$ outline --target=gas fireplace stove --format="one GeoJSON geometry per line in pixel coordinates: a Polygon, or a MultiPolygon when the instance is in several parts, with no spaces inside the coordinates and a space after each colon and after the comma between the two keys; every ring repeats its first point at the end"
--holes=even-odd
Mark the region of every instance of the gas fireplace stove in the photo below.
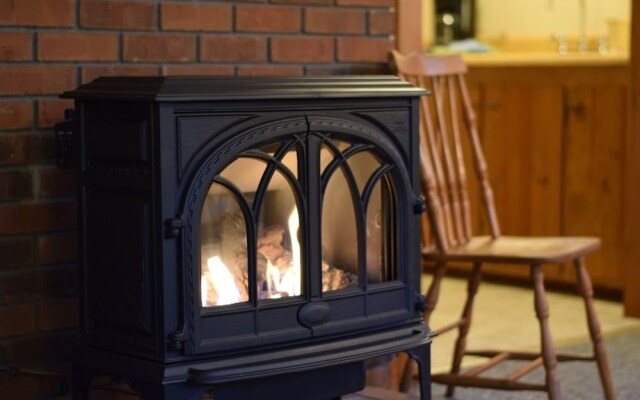
{"type": "Polygon", "coordinates": [[[418,178],[418,103],[423,91],[391,76],[375,77],[217,78],[193,77],[101,78],[62,96],[75,99],[75,118],[57,126],[58,163],[76,167],[79,179],[79,234],[81,269],[81,310],[80,343],[74,359],[74,399],[86,399],[91,378],[101,372],[122,376],[146,399],[196,399],[208,390],[216,400],[235,399],[326,400],[363,388],[365,359],[404,350],[419,362],[423,399],[429,399],[429,332],[420,315],[424,300],[419,293],[420,257],[420,214],[424,209],[418,178]]]}

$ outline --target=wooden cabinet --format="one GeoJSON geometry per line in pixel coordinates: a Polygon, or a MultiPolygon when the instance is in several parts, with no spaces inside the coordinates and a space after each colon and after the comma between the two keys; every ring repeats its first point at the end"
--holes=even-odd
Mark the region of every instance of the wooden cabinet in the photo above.
{"type": "MultiPolygon", "coordinates": [[[[489,66],[475,67],[471,65],[468,78],[479,121],[481,135],[487,159],[503,234],[524,235],[550,235],[599,236],[603,247],[586,260],[596,288],[619,291],[623,288],[622,260],[623,242],[622,238],[625,139],[628,133],[629,69],[627,65],[514,67],[508,66],[489,66]]],[[[574,282],[573,266],[565,265],[558,268],[546,268],[547,280],[564,283],[574,282]]],[[[487,266],[487,274],[528,279],[528,269],[509,266],[487,266]]],[[[474,216],[477,231],[488,232],[487,225],[482,216],[474,216]]]]}

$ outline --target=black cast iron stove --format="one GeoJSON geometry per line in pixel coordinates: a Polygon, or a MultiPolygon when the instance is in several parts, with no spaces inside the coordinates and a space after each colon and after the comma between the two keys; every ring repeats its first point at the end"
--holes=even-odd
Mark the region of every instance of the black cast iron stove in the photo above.
{"type": "Polygon", "coordinates": [[[216,78],[193,77],[101,78],[62,96],[75,99],[76,120],[58,126],[59,163],[76,165],[79,178],[81,305],[80,345],[74,360],[74,399],[86,399],[90,378],[100,371],[125,377],[144,399],[193,399],[211,390],[215,400],[235,399],[324,400],[359,390],[364,386],[364,359],[405,350],[421,364],[422,399],[429,399],[429,333],[419,314],[424,300],[419,294],[421,201],[418,174],[418,100],[424,92],[392,76],[376,77],[216,78]]]}

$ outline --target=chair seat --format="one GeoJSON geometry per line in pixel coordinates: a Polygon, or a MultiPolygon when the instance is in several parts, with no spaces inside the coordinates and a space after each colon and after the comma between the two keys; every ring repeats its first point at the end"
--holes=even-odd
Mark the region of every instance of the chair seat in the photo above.
{"type": "Polygon", "coordinates": [[[596,250],[600,245],[600,239],[593,237],[538,237],[504,236],[494,239],[489,236],[475,236],[466,245],[450,250],[446,253],[431,251],[423,251],[423,258],[432,261],[448,261],[506,263],[538,264],[566,262],[596,250]]]}

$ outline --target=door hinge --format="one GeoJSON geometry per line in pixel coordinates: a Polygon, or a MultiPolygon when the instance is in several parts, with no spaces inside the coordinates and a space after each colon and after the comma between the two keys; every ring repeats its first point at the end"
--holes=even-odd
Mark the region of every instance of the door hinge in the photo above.
{"type": "Polygon", "coordinates": [[[184,224],[181,218],[172,218],[165,221],[165,237],[170,238],[174,238],[180,235],[181,231],[184,227],[184,224]]]}
{"type": "Polygon", "coordinates": [[[171,350],[177,351],[181,351],[183,347],[183,344],[185,340],[185,336],[183,331],[177,331],[170,334],[169,333],[168,340],[169,340],[168,347],[171,350]]]}
{"type": "Polygon", "coordinates": [[[414,213],[417,214],[421,214],[425,212],[427,207],[426,206],[426,201],[424,197],[422,196],[416,196],[414,199],[413,205],[414,213]]]}

